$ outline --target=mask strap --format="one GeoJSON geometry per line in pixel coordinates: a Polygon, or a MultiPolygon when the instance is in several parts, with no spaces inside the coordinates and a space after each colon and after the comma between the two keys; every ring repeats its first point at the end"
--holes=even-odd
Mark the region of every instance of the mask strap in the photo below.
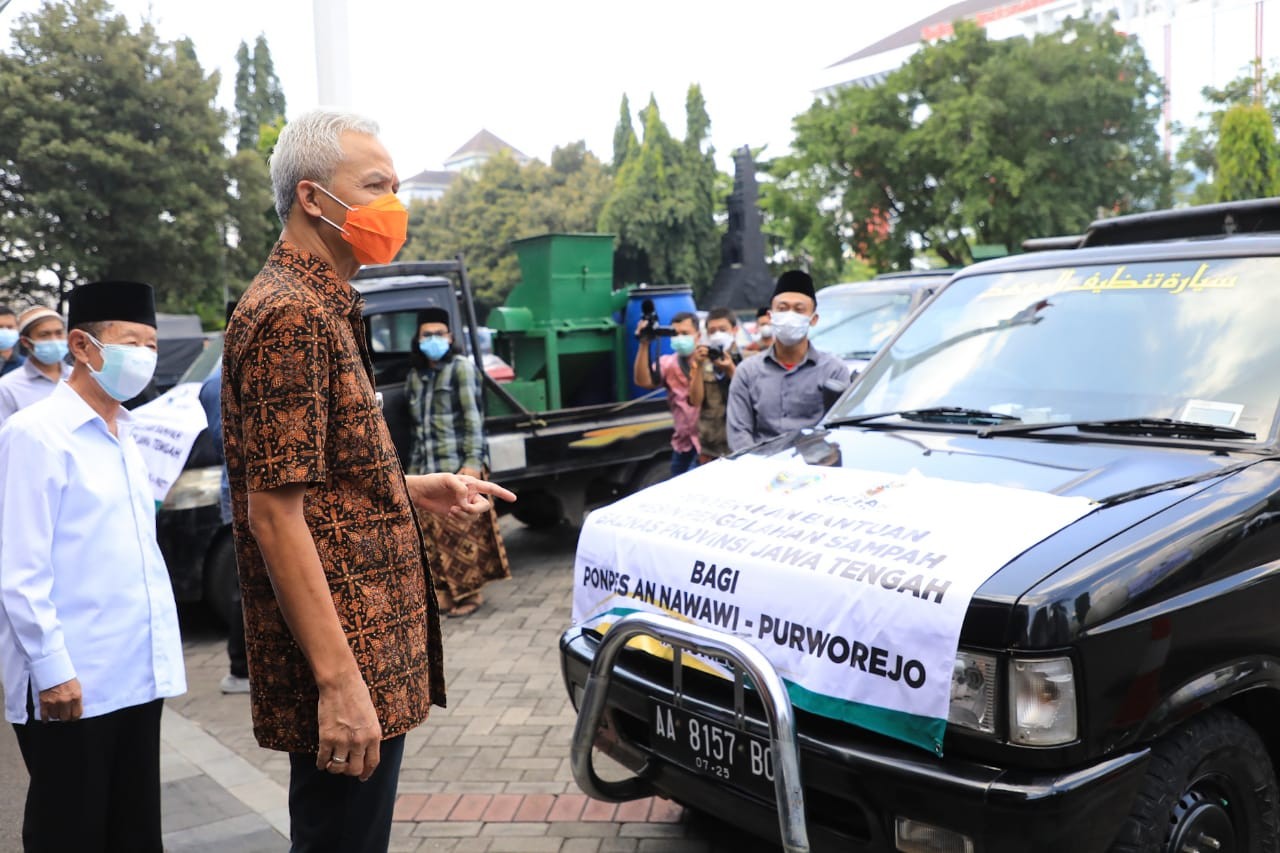
{"type": "MultiPolygon", "coordinates": [[[[309,181],[312,185],[323,192],[336,202],[349,211],[354,209],[345,203],[331,192],[317,182],[309,181]]],[[[324,222],[330,225],[345,235],[347,233],[343,227],[338,225],[326,217],[322,214],[319,218],[324,222]]]]}

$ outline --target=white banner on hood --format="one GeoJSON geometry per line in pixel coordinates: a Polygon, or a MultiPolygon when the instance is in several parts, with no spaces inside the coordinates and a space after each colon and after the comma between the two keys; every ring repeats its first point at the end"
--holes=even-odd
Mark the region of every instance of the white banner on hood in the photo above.
{"type": "Polygon", "coordinates": [[[161,503],[183,469],[197,436],[208,426],[207,417],[199,399],[200,383],[189,382],[178,385],[159,397],[133,410],[131,414],[135,422],[131,434],[147,466],[155,501],[161,503]]]}
{"type": "Polygon", "coordinates": [[[748,456],[712,463],[591,513],[583,527],[575,560],[574,622],[603,630],[627,612],[661,612],[746,638],[762,651],[787,682],[796,707],[869,727],[940,753],[960,628],[973,593],[994,573],[1025,550],[1091,511],[1091,500],[1000,486],[805,464],[797,458],[748,456]]]}

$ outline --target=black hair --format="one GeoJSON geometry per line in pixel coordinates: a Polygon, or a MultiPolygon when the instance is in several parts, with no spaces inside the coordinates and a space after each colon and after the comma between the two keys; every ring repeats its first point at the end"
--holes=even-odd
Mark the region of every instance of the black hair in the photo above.
{"type": "Polygon", "coordinates": [[[756,314],[757,319],[766,315],[771,312],[771,308],[768,306],[764,306],[757,309],[756,314]]]}
{"type": "Polygon", "coordinates": [[[711,320],[728,319],[732,326],[736,328],[738,324],[738,320],[736,314],[730,309],[726,307],[716,307],[709,310],[706,319],[709,323],[711,320]]]}
{"type": "Polygon", "coordinates": [[[8,304],[0,303],[0,316],[17,316],[16,313],[8,304]]]}
{"type": "Polygon", "coordinates": [[[673,316],[670,322],[671,325],[688,320],[693,322],[695,327],[699,326],[699,321],[697,316],[694,312],[682,311],[673,316]]]}

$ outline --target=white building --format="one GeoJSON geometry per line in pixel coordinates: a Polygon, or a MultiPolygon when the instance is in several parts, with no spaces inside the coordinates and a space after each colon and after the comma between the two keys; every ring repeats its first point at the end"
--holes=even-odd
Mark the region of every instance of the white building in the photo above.
{"type": "Polygon", "coordinates": [[[444,163],[445,169],[458,172],[477,168],[500,151],[507,151],[521,165],[528,163],[530,158],[525,155],[487,130],[483,129],[446,159],[444,163]]]}
{"type": "Polygon", "coordinates": [[[939,6],[938,11],[843,58],[823,70],[816,87],[819,94],[851,85],[874,85],[903,64],[924,43],[950,36],[955,20],[972,20],[987,28],[992,37],[1004,38],[1054,32],[1067,17],[1101,19],[1113,11],[1117,14],[1116,29],[1137,36],[1154,70],[1163,76],[1168,93],[1165,111],[1165,147],[1171,149],[1171,123],[1195,124],[1206,107],[1200,93],[1205,86],[1218,87],[1248,71],[1248,66],[1257,55],[1269,69],[1280,53],[1280,0],[1004,0],[964,0],[939,6]]]}
{"type": "Polygon", "coordinates": [[[457,172],[449,171],[425,170],[401,182],[398,196],[402,203],[407,206],[416,201],[426,202],[440,199],[458,176],[457,172]]]}
{"type": "Polygon", "coordinates": [[[528,163],[530,158],[488,131],[483,129],[444,161],[444,170],[425,170],[401,182],[398,197],[406,206],[415,201],[431,201],[441,198],[462,172],[477,169],[485,162],[500,151],[506,151],[521,165],[528,163]]]}

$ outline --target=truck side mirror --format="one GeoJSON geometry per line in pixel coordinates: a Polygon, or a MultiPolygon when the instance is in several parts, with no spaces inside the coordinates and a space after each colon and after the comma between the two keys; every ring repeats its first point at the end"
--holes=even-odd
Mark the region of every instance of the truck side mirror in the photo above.
{"type": "Polygon", "coordinates": [[[823,382],[821,388],[824,410],[829,410],[848,388],[851,383],[834,378],[829,378],[823,382]]]}

